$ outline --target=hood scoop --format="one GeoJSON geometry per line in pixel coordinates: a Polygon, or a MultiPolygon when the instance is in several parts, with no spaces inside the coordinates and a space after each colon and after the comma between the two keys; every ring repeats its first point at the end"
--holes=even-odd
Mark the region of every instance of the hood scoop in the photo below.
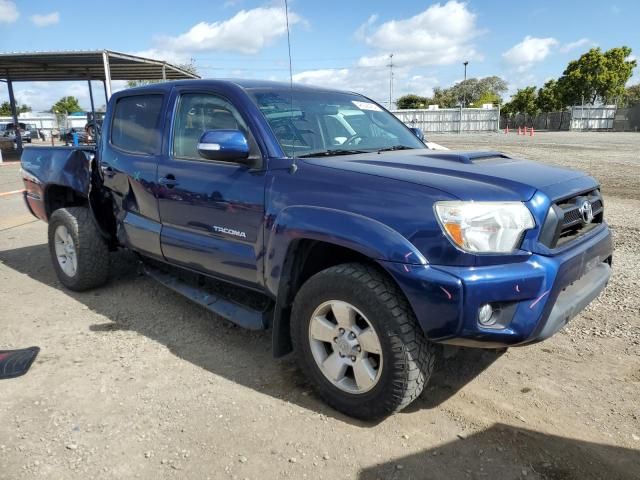
{"type": "Polygon", "coordinates": [[[470,164],[475,163],[492,160],[512,159],[509,156],[503,153],[495,151],[481,151],[479,152],[440,152],[421,155],[422,157],[455,162],[466,164],[470,164]]]}
{"type": "MultiPolygon", "coordinates": [[[[430,152],[422,154],[415,154],[411,155],[414,159],[418,159],[428,161],[443,161],[469,165],[481,163],[490,163],[495,164],[510,163],[517,160],[503,153],[495,151],[465,152],[453,152],[449,151],[445,152],[437,151],[439,152],[430,152]]],[[[388,161],[368,158],[366,159],[354,159],[353,162],[376,165],[384,165],[396,167],[400,164],[396,161],[388,161]]],[[[402,164],[404,168],[420,168],[420,166],[429,164],[420,162],[413,165],[408,162],[402,164]]],[[[405,151],[403,155],[398,156],[397,158],[409,157],[405,151]]]]}

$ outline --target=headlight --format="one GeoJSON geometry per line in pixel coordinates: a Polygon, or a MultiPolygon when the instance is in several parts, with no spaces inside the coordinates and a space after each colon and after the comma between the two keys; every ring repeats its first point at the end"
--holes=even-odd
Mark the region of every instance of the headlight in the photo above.
{"type": "Polygon", "coordinates": [[[466,251],[476,253],[503,253],[513,251],[518,245],[522,237],[523,232],[535,226],[534,220],[528,208],[522,202],[489,202],[455,201],[444,201],[435,203],[435,211],[441,226],[448,238],[457,246],[466,251]]]}

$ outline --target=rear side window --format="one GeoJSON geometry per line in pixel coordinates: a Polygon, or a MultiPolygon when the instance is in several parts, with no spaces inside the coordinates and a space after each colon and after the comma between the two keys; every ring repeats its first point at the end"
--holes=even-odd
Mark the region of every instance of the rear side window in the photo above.
{"type": "Polygon", "coordinates": [[[153,95],[142,95],[123,97],[116,102],[111,131],[111,143],[118,148],[129,152],[147,154],[160,154],[161,140],[161,115],[163,96],[158,94],[153,95]]]}

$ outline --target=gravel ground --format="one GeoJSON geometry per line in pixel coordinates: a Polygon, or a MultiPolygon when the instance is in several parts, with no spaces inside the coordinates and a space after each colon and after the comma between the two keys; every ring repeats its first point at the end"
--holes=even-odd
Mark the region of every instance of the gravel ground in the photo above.
{"type": "MultiPolygon", "coordinates": [[[[513,134],[433,136],[432,140],[455,149],[494,149],[535,160],[587,170],[602,182],[606,203],[606,217],[615,235],[614,276],[606,292],[564,330],[544,343],[509,350],[502,355],[476,350],[461,350],[456,357],[440,360],[439,369],[422,398],[401,413],[378,423],[362,423],[333,412],[316,398],[290,358],[272,360],[269,333],[245,331],[213,316],[140,274],[130,254],[114,254],[112,282],[98,291],[76,294],[63,289],[53,273],[46,246],[46,226],[28,216],[18,195],[0,196],[0,350],[38,345],[43,349],[27,376],[0,382],[0,479],[42,478],[55,479],[167,478],[258,479],[301,478],[372,479],[640,479],[640,302],[638,293],[640,264],[640,134],[546,133],[524,138],[513,134]]],[[[20,188],[16,166],[0,166],[0,193],[20,188]]]]}

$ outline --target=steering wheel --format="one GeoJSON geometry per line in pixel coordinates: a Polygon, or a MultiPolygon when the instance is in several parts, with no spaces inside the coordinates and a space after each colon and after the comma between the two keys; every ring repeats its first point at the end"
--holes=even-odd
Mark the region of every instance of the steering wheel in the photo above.
{"type": "Polygon", "coordinates": [[[356,133],[343,142],[343,145],[354,145],[355,140],[359,139],[362,140],[368,138],[367,136],[357,133],[356,133]]]}

